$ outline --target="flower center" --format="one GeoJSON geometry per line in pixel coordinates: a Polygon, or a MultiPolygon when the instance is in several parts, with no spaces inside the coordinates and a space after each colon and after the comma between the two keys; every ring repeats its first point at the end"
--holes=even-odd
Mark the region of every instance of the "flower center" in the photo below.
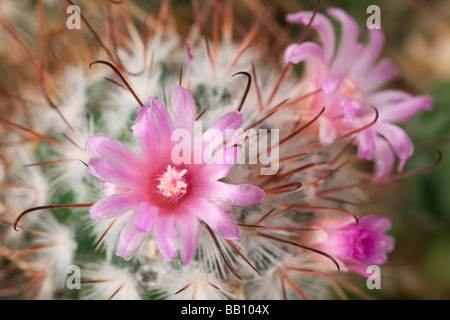
{"type": "Polygon", "coordinates": [[[187,173],[186,169],[179,171],[174,167],[173,169],[169,164],[167,170],[162,173],[158,178],[159,183],[157,187],[159,192],[164,198],[170,202],[177,202],[186,192],[187,188],[187,184],[183,176],[187,173]]]}
{"type": "Polygon", "coordinates": [[[361,95],[358,91],[358,89],[355,82],[350,78],[345,78],[342,82],[339,88],[339,93],[344,96],[350,98],[355,98],[359,100],[361,99],[361,95]]]}

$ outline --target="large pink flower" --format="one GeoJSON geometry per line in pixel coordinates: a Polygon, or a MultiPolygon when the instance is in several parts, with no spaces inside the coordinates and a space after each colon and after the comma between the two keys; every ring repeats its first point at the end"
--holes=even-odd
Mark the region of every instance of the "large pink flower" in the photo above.
{"type": "Polygon", "coordinates": [[[316,248],[329,254],[338,260],[343,270],[351,270],[365,276],[368,265],[381,265],[387,261],[387,253],[393,249],[394,245],[394,239],[384,233],[392,226],[388,218],[371,215],[367,215],[362,218],[356,226],[355,221],[352,217],[345,219],[325,218],[316,222],[315,226],[320,228],[324,233],[316,237],[312,244],[316,248]]]}
{"type": "MultiPolygon", "coordinates": [[[[386,59],[377,60],[384,43],[383,33],[378,29],[369,30],[369,43],[365,44],[358,42],[358,26],[355,20],[339,8],[331,8],[326,12],[341,23],[342,29],[339,46],[337,46],[333,27],[329,19],[318,13],[311,26],[318,32],[322,46],[309,42],[290,45],[285,52],[285,63],[297,64],[303,61],[306,63],[306,82],[311,90],[324,89],[313,97],[310,108],[317,114],[324,106],[326,110],[319,120],[319,139],[324,146],[332,143],[337,137],[357,130],[372,122],[375,114],[372,105],[379,111],[379,118],[376,124],[353,135],[358,145],[358,156],[363,159],[375,161],[375,180],[387,177],[393,169],[396,154],[399,158],[398,171],[402,171],[407,160],[413,153],[413,144],[404,130],[394,124],[407,122],[420,110],[431,110],[432,97],[428,96],[415,97],[403,91],[397,90],[380,90],[381,87],[399,75],[390,60],[386,59]]],[[[287,16],[287,22],[307,24],[311,20],[312,12],[298,12],[287,16]]]]}
{"type": "MultiPolygon", "coordinates": [[[[240,238],[240,230],[237,224],[230,216],[232,204],[246,206],[263,200],[264,193],[260,188],[249,185],[233,185],[218,181],[227,176],[235,162],[226,160],[233,157],[240,149],[234,145],[223,145],[225,162],[211,164],[191,162],[180,163],[172,161],[172,150],[176,143],[171,139],[173,131],[178,129],[189,134],[192,143],[194,136],[194,126],[196,114],[196,106],[191,94],[181,86],[176,86],[173,92],[173,120],[165,107],[155,99],[150,98],[149,106],[143,106],[137,116],[136,123],[132,128],[134,136],[138,138],[142,154],[137,154],[117,140],[103,136],[91,136],[86,142],[86,150],[95,156],[89,163],[89,172],[105,182],[103,190],[105,196],[90,208],[91,217],[98,220],[115,218],[133,209],[133,214],[125,226],[118,239],[117,254],[127,260],[132,258],[153,230],[156,242],[163,259],[171,262],[176,255],[180,243],[182,261],[186,264],[193,258],[197,250],[200,220],[226,239],[232,240],[240,238]]],[[[238,112],[230,112],[215,122],[209,131],[225,133],[226,129],[238,129],[242,123],[242,115],[238,112]]],[[[208,144],[200,147],[205,148],[208,144]]]]}

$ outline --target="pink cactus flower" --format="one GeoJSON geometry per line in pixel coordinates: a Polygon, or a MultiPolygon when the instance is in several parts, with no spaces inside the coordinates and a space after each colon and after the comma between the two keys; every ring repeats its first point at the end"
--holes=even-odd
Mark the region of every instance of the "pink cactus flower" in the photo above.
{"type": "MultiPolygon", "coordinates": [[[[375,161],[374,180],[384,179],[390,174],[395,163],[395,154],[399,159],[397,170],[401,173],[407,160],[412,156],[414,149],[412,142],[404,130],[394,123],[406,123],[420,110],[431,110],[432,97],[426,95],[415,97],[403,91],[379,89],[399,75],[390,60],[386,59],[377,60],[384,43],[383,33],[378,29],[369,30],[369,43],[365,44],[358,42],[358,26],[355,20],[342,10],[337,8],[331,8],[326,12],[341,23],[342,31],[339,46],[337,46],[333,26],[328,18],[318,12],[311,26],[318,32],[322,46],[309,42],[290,45],[285,52],[285,63],[297,64],[303,61],[306,63],[306,83],[308,92],[323,89],[312,98],[310,109],[317,114],[325,106],[325,112],[319,120],[319,140],[324,145],[328,145],[338,137],[354,131],[359,131],[352,136],[358,144],[358,158],[375,161]],[[371,105],[379,111],[379,119],[374,125],[362,131],[357,130],[373,121],[375,113],[371,105]]],[[[313,12],[298,12],[287,16],[286,20],[291,23],[308,24],[313,12]]]]}
{"type": "MultiPolygon", "coordinates": [[[[139,141],[142,153],[139,155],[117,140],[103,136],[91,136],[86,142],[86,150],[94,156],[89,163],[89,172],[94,176],[104,181],[103,193],[105,197],[95,203],[90,209],[90,217],[99,220],[115,218],[133,210],[132,215],[119,236],[116,254],[129,261],[135,255],[143,242],[153,230],[157,245],[163,259],[167,261],[173,261],[180,245],[181,260],[187,265],[197,251],[200,220],[226,239],[232,240],[240,238],[240,230],[237,224],[230,216],[232,205],[246,206],[259,202],[263,199],[264,193],[260,188],[247,184],[233,185],[218,181],[227,176],[234,163],[228,160],[222,164],[214,164],[173,163],[171,154],[175,143],[171,138],[174,129],[183,129],[193,137],[196,112],[196,105],[190,93],[181,86],[176,86],[173,92],[173,119],[162,103],[150,97],[149,105],[142,107],[132,128],[133,134],[139,141]]],[[[211,127],[223,133],[228,129],[238,129],[244,121],[240,112],[230,112],[215,122],[211,127]]],[[[239,147],[224,145],[224,156],[232,155],[239,151],[239,147]]]]}
{"type": "Polygon", "coordinates": [[[371,214],[360,219],[359,223],[355,225],[355,220],[351,218],[344,219],[326,218],[320,220],[314,225],[322,230],[319,236],[316,235],[311,242],[314,247],[331,255],[337,260],[344,271],[350,270],[366,276],[366,270],[368,265],[381,265],[387,261],[387,253],[393,250],[394,244],[394,239],[384,233],[392,226],[389,219],[385,217],[378,217],[371,214]]]}

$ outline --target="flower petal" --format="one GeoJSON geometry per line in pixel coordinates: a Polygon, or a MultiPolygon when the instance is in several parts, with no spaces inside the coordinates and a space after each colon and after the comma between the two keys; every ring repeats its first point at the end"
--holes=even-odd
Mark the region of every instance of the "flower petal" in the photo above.
{"type": "Polygon", "coordinates": [[[137,154],[131,150],[121,142],[115,139],[105,136],[95,135],[89,137],[86,142],[86,151],[92,154],[96,157],[99,157],[109,161],[113,161],[119,164],[124,165],[128,165],[132,168],[139,167],[142,165],[141,160],[137,154]]]}
{"type": "Polygon", "coordinates": [[[181,245],[180,253],[181,259],[184,264],[188,264],[195,255],[198,247],[199,227],[200,226],[198,218],[190,213],[185,211],[179,213],[176,219],[176,224],[178,229],[179,237],[181,245]]]}
{"type": "Polygon", "coordinates": [[[126,193],[114,194],[101,199],[98,201],[91,207],[89,211],[92,218],[97,220],[101,220],[113,218],[121,215],[131,210],[136,208],[142,200],[140,196],[135,193],[130,192],[126,193]]]}
{"type": "Polygon", "coordinates": [[[358,99],[355,98],[343,97],[340,100],[340,106],[345,119],[353,119],[353,121],[356,117],[356,114],[359,110],[361,108],[361,104],[358,99]]]}
{"type": "Polygon", "coordinates": [[[110,195],[124,193],[130,191],[130,189],[126,188],[122,188],[115,185],[111,183],[107,182],[106,181],[103,185],[102,192],[105,197],[110,195]]]}
{"type": "Polygon", "coordinates": [[[154,224],[155,216],[156,218],[158,212],[158,208],[154,206],[147,202],[142,202],[139,206],[136,211],[134,216],[135,226],[136,229],[141,232],[146,233],[152,230],[154,224]]]}
{"type": "Polygon", "coordinates": [[[196,116],[196,105],[194,100],[192,96],[186,89],[181,86],[176,86],[173,91],[173,97],[172,101],[173,105],[173,117],[176,128],[183,128],[188,130],[192,135],[194,132],[194,124],[196,116]]]}
{"type": "MultiPolygon", "coordinates": [[[[375,62],[381,51],[384,44],[384,36],[382,31],[377,29],[369,29],[369,44],[365,46],[360,55],[354,62],[351,67],[347,74],[352,74],[356,75],[359,79],[366,79],[367,73],[372,69],[375,62]]],[[[365,81],[371,81],[369,79],[365,81]]]]}
{"type": "Polygon", "coordinates": [[[219,138],[221,144],[229,138],[232,138],[229,134],[230,132],[234,133],[234,131],[240,128],[243,122],[243,117],[241,113],[236,111],[234,111],[226,114],[213,123],[210,128],[203,133],[201,146],[203,150],[198,150],[198,152],[202,152],[205,148],[209,147],[213,149],[217,148],[218,146],[210,144],[215,142],[217,137],[214,135],[220,135],[219,138]]]}
{"type": "Polygon", "coordinates": [[[379,111],[391,107],[396,104],[407,100],[413,98],[411,94],[405,91],[399,90],[389,90],[384,90],[378,91],[364,97],[364,103],[375,106],[379,111]]]}
{"type": "MultiPolygon", "coordinates": [[[[319,35],[321,41],[324,47],[324,53],[326,61],[329,63],[334,54],[335,46],[335,35],[332,24],[328,18],[321,14],[317,13],[311,25],[312,28],[316,29],[319,35]]],[[[303,11],[295,13],[286,15],[286,21],[290,23],[301,23],[306,26],[308,25],[313,14],[311,11],[303,11]]]]}
{"type": "Polygon", "coordinates": [[[228,129],[233,129],[235,130],[240,128],[243,122],[243,114],[237,111],[233,111],[228,113],[221,117],[212,124],[210,128],[224,132],[228,129]]]}
{"type": "Polygon", "coordinates": [[[118,239],[116,251],[117,255],[128,261],[137,253],[141,246],[148,236],[149,233],[141,232],[135,228],[135,224],[134,215],[127,221],[118,239]]]}
{"type": "Polygon", "coordinates": [[[327,145],[331,144],[335,140],[337,136],[337,132],[335,127],[332,121],[325,117],[320,117],[319,120],[320,127],[319,132],[319,139],[322,145],[327,145]]]}
{"type": "Polygon", "coordinates": [[[375,181],[383,179],[389,176],[390,172],[391,172],[394,165],[395,157],[394,159],[394,154],[389,145],[383,138],[378,137],[376,140],[375,164],[375,168],[374,179],[375,181]]]}
{"type": "Polygon", "coordinates": [[[368,73],[365,77],[366,81],[360,81],[359,86],[359,90],[362,92],[369,92],[377,89],[384,85],[390,81],[399,77],[399,73],[393,64],[389,59],[385,58],[378,62],[368,73]]]}
{"type": "Polygon", "coordinates": [[[380,216],[376,216],[372,214],[368,214],[359,220],[359,224],[361,228],[367,228],[380,231],[381,232],[385,232],[390,229],[392,225],[389,219],[385,217],[380,216]]]}
{"type": "Polygon", "coordinates": [[[380,114],[380,121],[384,121],[398,123],[402,123],[410,121],[413,116],[421,110],[432,111],[432,106],[433,96],[424,95],[422,96],[415,97],[394,105],[388,108],[383,108],[383,110],[380,114]]]}
{"type": "Polygon", "coordinates": [[[361,159],[370,160],[374,158],[376,147],[376,134],[371,128],[364,130],[359,134],[358,139],[359,139],[358,144],[358,149],[357,153],[359,158],[361,159]]]}
{"type": "Polygon", "coordinates": [[[149,100],[149,109],[154,112],[156,119],[157,117],[158,130],[161,136],[170,136],[172,132],[174,129],[174,124],[170,115],[168,111],[157,99],[151,98],[149,100]]]}
{"type": "Polygon", "coordinates": [[[353,60],[357,50],[358,44],[358,33],[359,28],[357,22],[348,14],[344,10],[337,8],[329,8],[327,11],[328,14],[341,23],[341,37],[340,41],[331,69],[333,75],[339,77],[348,76],[348,69],[354,61],[353,60]]]}
{"type": "MultiPolygon", "coordinates": [[[[222,155],[216,154],[214,158],[210,158],[213,159],[217,159],[217,162],[212,162],[206,165],[201,166],[196,173],[196,179],[203,181],[215,181],[223,178],[227,176],[234,165],[237,163],[241,156],[241,150],[239,146],[231,146],[224,145],[222,155]]],[[[205,159],[209,161],[210,159],[205,159]]]]}
{"type": "Polygon", "coordinates": [[[230,240],[235,240],[240,238],[240,231],[239,227],[235,221],[229,215],[218,208],[205,199],[203,198],[190,198],[183,203],[183,207],[203,221],[213,230],[219,232],[223,238],[230,240]]]}
{"type": "Polygon", "coordinates": [[[94,158],[89,161],[89,165],[88,169],[91,174],[96,177],[104,181],[109,182],[119,187],[128,188],[132,188],[138,186],[141,179],[139,175],[128,167],[122,166],[114,162],[112,162],[99,158],[94,158]]]}
{"type": "Polygon", "coordinates": [[[315,43],[311,42],[305,42],[300,44],[293,44],[287,47],[284,54],[284,60],[286,64],[289,63],[297,64],[301,62],[306,60],[308,62],[314,63],[318,62],[325,67],[327,65],[324,54],[323,49],[315,43]]]}
{"type": "Polygon", "coordinates": [[[175,223],[175,214],[172,212],[164,211],[160,210],[157,215],[155,224],[154,228],[154,232],[157,245],[162,257],[166,261],[172,261],[176,254],[178,249],[174,223],[175,223]]]}
{"type": "Polygon", "coordinates": [[[333,77],[329,77],[324,80],[322,87],[324,94],[327,95],[331,94],[335,92],[339,89],[341,83],[341,79],[339,78],[333,77]]]}
{"type": "Polygon", "coordinates": [[[215,181],[223,178],[227,176],[234,165],[235,164],[209,164],[201,167],[199,171],[196,174],[198,175],[198,179],[204,181],[215,181]]]}
{"type": "MultiPolygon", "coordinates": [[[[139,139],[139,143],[144,157],[144,159],[154,162],[164,157],[164,156],[171,147],[171,135],[167,133],[170,130],[161,130],[161,127],[165,128],[169,125],[165,116],[161,116],[162,111],[155,107],[144,106],[139,110],[135,124],[132,127],[134,137],[135,136],[139,139]]],[[[152,106],[154,106],[157,100],[151,100],[152,106]]]]}
{"type": "Polygon", "coordinates": [[[245,206],[254,204],[259,202],[263,200],[265,194],[263,190],[256,186],[248,184],[234,185],[217,181],[212,183],[203,185],[201,188],[195,191],[195,194],[205,198],[212,201],[217,201],[222,202],[227,204],[245,206]]]}
{"type": "Polygon", "coordinates": [[[414,150],[414,146],[409,137],[404,130],[399,127],[392,124],[386,123],[378,123],[375,128],[379,134],[384,136],[385,138],[390,144],[397,155],[400,159],[398,167],[399,172],[403,171],[404,166],[406,162],[413,154],[414,150]]]}

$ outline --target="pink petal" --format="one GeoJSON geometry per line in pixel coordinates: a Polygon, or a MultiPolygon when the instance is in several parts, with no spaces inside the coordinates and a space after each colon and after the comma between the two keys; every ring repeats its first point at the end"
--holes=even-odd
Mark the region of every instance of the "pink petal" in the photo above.
{"type": "Polygon", "coordinates": [[[350,232],[342,232],[338,230],[336,231],[327,232],[327,238],[324,244],[315,247],[320,247],[324,251],[333,256],[345,261],[349,258],[351,258],[354,247],[353,244],[353,238],[350,232]]]}
{"type": "Polygon", "coordinates": [[[224,145],[223,150],[223,163],[226,164],[233,164],[233,165],[237,164],[241,156],[241,148],[235,144],[239,142],[235,141],[230,145],[224,145]]]}
{"type": "Polygon", "coordinates": [[[341,79],[339,78],[333,77],[329,77],[324,80],[322,87],[324,94],[327,95],[331,94],[335,92],[339,89],[341,83],[341,79]]]}
{"type": "Polygon", "coordinates": [[[367,271],[367,266],[363,264],[359,261],[353,260],[355,261],[349,261],[347,265],[348,270],[350,270],[361,275],[365,277],[368,277],[372,274],[368,274],[367,271]]]}
{"type": "Polygon", "coordinates": [[[183,203],[183,207],[203,221],[213,230],[219,232],[223,238],[230,240],[237,240],[240,236],[240,231],[239,227],[235,221],[227,214],[215,206],[205,199],[201,198],[190,198],[183,203]]]}
{"type": "Polygon", "coordinates": [[[195,191],[195,194],[200,196],[212,201],[217,201],[222,202],[227,204],[245,206],[254,204],[259,202],[264,199],[264,191],[258,187],[249,184],[233,185],[217,181],[203,186],[202,185],[201,189],[195,191]]]}
{"type": "Polygon", "coordinates": [[[194,132],[194,124],[196,117],[196,105],[194,100],[192,96],[186,89],[181,86],[176,86],[173,91],[173,117],[176,128],[183,128],[188,130],[192,135],[194,132]]]}
{"type": "Polygon", "coordinates": [[[125,167],[118,164],[114,162],[107,161],[100,158],[94,158],[89,161],[89,165],[88,169],[91,174],[96,177],[104,181],[109,182],[119,187],[128,188],[132,188],[139,186],[140,180],[140,176],[129,167],[125,167]]]}
{"type": "Polygon", "coordinates": [[[328,14],[337,20],[341,23],[341,37],[338,49],[335,56],[331,69],[332,70],[332,74],[339,77],[348,76],[347,72],[350,65],[354,62],[353,59],[355,54],[357,50],[358,32],[359,28],[357,22],[349,15],[343,10],[338,8],[337,8],[329,8],[327,11],[328,14]]]}
{"type": "Polygon", "coordinates": [[[140,196],[135,193],[123,193],[111,195],[104,198],[98,201],[91,207],[89,211],[92,218],[96,220],[101,220],[113,218],[121,215],[131,210],[136,208],[142,200],[140,196]]]}
{"type": "Polygon", "coordinates": [[[154,114],[157,120],[156,122],[158,125],[158,130],[161,136],[170,136],[172,132],[174,129],[174,124],[170,115],[167,109],[156,99],[150,98],[149,101],[149,108],[154,114]]]}
{"type": "Polygon", "coordinates": [[[377,89],[386,84],[390,81],[399,77],[399,73],[393,64],[390,60],[386,58],[377,63],[368,73],[365,77],[364,76],[365,81],[360,81],[359,88],[361,92],[369,92],[377,89]]]}
{"type": "Polygon", "coordinates": [[[156,222],[154,228],[155,237],[157,245],[162,257],[166,261],[172,261],[176,254],[178,249],[174,223],[175,223],[175,214],[172,212],[162,211],[160,210],[157,215],[156,222]]]}
{"type": "Polygon", "coordinates": [[[229,215],[231,214],[232,210],[232,205],[223,203],[218,201],[208,200],[211,204],[215,206],[220,210],[229,215]]]}
{"type": "Polygon", "coordinates": [[[340,106],[345,119],[353,119],[353,121],[356,117],[357,112],[361,109],[361,104],[358,99],[345,97],[340,98],[340,106]]]}
{"type": "Polygon", "coordinates": [[[313,79],[321,77],[324,75],[328,74],[327,62],[326,61],[323,49],[315,43],[311,42],[305,42],[300,44],[293,44],[287,47],[284,54],[284,60],[285,64],[291,63],[293,64],[297,64],[304,61],[307,65],[308,75],[313,79]]]}
{"type": "Polygon", "coordinates": [[[395,244],[395,239],[393,237],[389,236],[385,236],[385,242],[383,246],[383,250],[387,252],[391,252],[394,248],[395,244]]]}
{"type": "Polygon", "coordinates": [[[376,141],[377,137],[375,132],[369,128],[363,131],[359,134],[358,149],[358,157],[361,159],[370,160],[374,158],[376,146],[376,141]]]}
{"type": "Polygon", "coordinates": [[[376,60],[380,53],[384,44],[384,36],[381,30],[375,29],[368,30],[370,39],[368,44],[363,50],[361,54],[354,62],[349,70],[349,74],[355,74],[358,78],[365,79],[370,82],[371,80],[363,77],[367,77],[367,73],[372,69],[374,65],[376,60]]]}
{"type": "Polygon", "coordinates": [[[180,252],[181,259],[184,264],[188,264],[195,255],[198,247],[199,227],[200,225],[197,216],[193,215],[188,212],[180,212],[176,219],[176,223],[178,230],[181,247],[180,252]]]}
{"type": "Polygon", "coordinates": [[[157,107],[160,104],[155,100],[150,100],[152,107],[144,106],[139,110],[135,124],[132,128],[134,136],[138,138],[143,155],[146,160],[151,160],[154,162],[164,156],[170,150],[171,144],[170,140],[171,136],[171,131],[167,128],[170,126],[170,122],[166,117],[164,111],[157,107]],[[165,128],[167,130],[161,130],[165,128]]]}
{"type": "Polygon", "coordinates": [[[382,90],[366,96],[364,98],[364,103],[375,106],[379,111],[385,109],[385,107],[390,107],[397,103],[405,101],[413,97],[411,94],[401,90],[382,90]]]}
{"type": "Polygon", "coordinates": [[[86,151],[97,157],[99,157],[109,161],[113,161],[119,164],[124,165],[128,165],[133,168],[134,167],[138,167],[142,165],[139,156],[131,150],[121,142],[115,139],[104,136],[95,135],[89,137],[86,142],[86,151]]]}
{"type": "Polygon", "coordinates": [[[139,141],[141,149],[145,158],[149,159],[154,154],[158,152],[158,148],[156,147],[160,144],[160,139],[156,124],[152,115],[152,112],[148,106],[143,106],[139,111],[134,125],[132,127],[133,135],[137,137],[139,141]]]}
{"type": "Polygon", "coordinates": [[[115,194],[124,193],[130,191],[130,189],[126,188],[122,188],[108,182],[105,182],[103,185],[102,192],[105,197],[108,196],[115,194]]]}
{"type": "Polygon", "coordinates": [[[391,172],[394,165],[395,158],[393,153],[389,145],[385,140],[381,138],[377,138],[376,141],[375,165],[374,181],[381,180],[389,176],[390,172],[391,172]]]}
{"type": "Polygon", "coordinates": [[[207,164],[209,165],[202,166],[198,172],[198,179],[204,181],[215,181],[223,178],[227,176],[234,165],[235,164],[207,164]]]}
{"type": "Polygon", "coordinates": [[[389,142],[395,152],[400,159],[398,167],[399,172],[403,171],[404,166],[407,160],[412,156],[414,151],[414,147],[409,137],[404,130],[397,126],[387,123],[379,123],[376,125],[376,129],[379,134],[384,136],[387,141],[389,142]]]}
{"type": "Polygon", "coordinates": [[[380,216],[376,216],[372,214],[368,214],[359,220],[359,224],[361,228],[369,228],[373,230],[377,230],[383,233],[390,229],[392,225],[389,219],[385,217],[380,216]]]}
{"type": "Polygon", "coordinates": [[[227,176],[232,168],[237,162],[241,155],[241,150],[239,146],[231,147],[224,145],[222,158],[218,157],[219,161],[207,165],[201,166],[196,174],[196,178],[200,181],[215,181],[223,178],[227,176]]]}
{"type": "Polygon", "coordinates": [[[158,208],[146,202],[144,202],[139,205],[134,215],[135,226],[136,230],[140,231],[141,232],[146,233],[152,230],[155,218],[158,212],[158,208]]]}
{"type": "Polygon", "coordinates": [[[315,43],[311,42],[305,42],[300,44],[293,44],[287,47],[285,51],[284,58],[285,64],[290,63],[297,64],[305,60],[319,60],[322,64],[326,65],[326,61],[324,55],[323,49],[315,43]]]}
{"type": "Polygon", "coordinates": [[[216,153],[212,155],[208,155],[204,154],[205,159],[204,159],[208,166],[212,164],[225,165],[229,165],[233,166],[238,163],[241,156],[241,149],[239,145],[238,136],[236,135],[234,137],[235,139],[230,140],[229,144],[223,144],[222,149],[216,149],[216,153]]]}
{"type": "Polygon", "coordinates": [[[335,126],[332,121],[325,117],[320,117],[319,120],[320,127],[319,132],[319,139],[322,145],[326,146],[330,144],[335,140],[337,136],[337,132],[335,126]]]}
{"type": "Polygon", "coordinates": [[[220,134],[220,139],[222,144],[225,139],[231,138],[227,136],[227,129],[233,129],[230,131],[236,130],[240,128],[243,122],[243,117],[241,113],[236,111],[234,111],[226,114],[213,123],[211,126],[203,135],[202,150],[210,146],[214,148],[216,146],[211,145],[215,140],[214,134],[220,134]],[[207,137],[210,141],[205,141],[207,137]]]}
{"type": "MultiPolygon", "coordinates": [[[[333,27],[328,18],[321,14],[317,13],[312,23],[311,27],[316,29],[319,34],[320,40],[324,47],[324,55],[327,62],[331,62],[330,61],[334,54],[335,46],[335,35],[333,27]]],[[[301,23],[305,25],[308,25],[312,17],[313,13],[309,11],[303,11],[292,14],[288,14],[286,17],[286,21],[290,23],[301,23]]]]}
{"type": "Polygon", "coordinates": [[[243,122],[243,117],[241,113],[236,111],[234,111],[226,114],[217,120],[211,125],[210,129],[221,131],[223,133],[225,133],[227,129],[232,129],[236,130],[240,128],[243,122]]]}
{"type": "Polygon", "coordinates": [[[423,95],[421,96],[415,97],[397,104],[393,105],[389,108],[384,108],[382,113],[380,113],[380,121],[392,122],[397,123],[402,123],[410,121],[413,116],[417,113],[422,110],[431,111],[433,98],[432,96],[423,95]]]}
{"type": "Polygon", "coordinates": [[[134,215],[127,222],[124,227],[119,237],[116,250],[116,254],[126,260],[130,260],[138,251],[141,246],[148,236],[148,233],[141,232],[135,228],[134,215]]]}

